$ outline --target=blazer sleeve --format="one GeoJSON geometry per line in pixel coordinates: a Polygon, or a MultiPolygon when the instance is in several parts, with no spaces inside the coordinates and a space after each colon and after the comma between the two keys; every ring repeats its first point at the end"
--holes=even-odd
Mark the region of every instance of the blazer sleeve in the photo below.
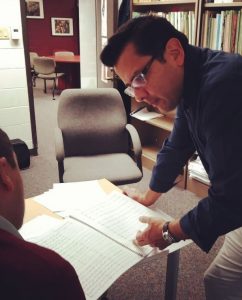
{"type": "Polygon", "coordinates": [[[187,123],[187,121],[181,106],[178,106],[173,129],[170,135],[164,142],[163,146],[157,156],[157,160],[156,164],[153,169],[150,183],[150,187],[152,191],[164,193],[174,186],[174,182],[177,177],[188,160],[192,155],[195,151],[195,147],[191,138],[187,123]]]}
{"type": "Polygon", "coordinates": [[[186,214],[180,221],[181,227],[201,249],[208,252],[218,237],[242,226],[242,140],[241,136],[242,130],[241,81],[242,75],[240,76],[227,78],[225,82],[221,81],[211,93],[207,95],[207,103],[202,124],[204,138],[206,142],[204,153],[209,167],[209,178],[211,182],[211,186],[208,192],[208,196],[200,201],[197,206],[186,214]]]}

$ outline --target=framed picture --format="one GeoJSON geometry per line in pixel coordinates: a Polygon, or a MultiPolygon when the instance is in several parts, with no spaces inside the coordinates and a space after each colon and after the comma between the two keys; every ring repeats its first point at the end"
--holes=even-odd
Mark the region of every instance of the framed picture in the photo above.
{"type": "Polygon", "coordinates": [[[25,0],[26,8],[26,17],[29,18],[42,19],[44,18],[43,1],[44,0],[32,0],[34,1],[29,0],[25,0]]]}
{"type": "Polygon", "coordinates": [[[73,20],[74,19],[70,18],[52,17],[51,19],[52,35],[57,36],[73,36],[73,20]]]}

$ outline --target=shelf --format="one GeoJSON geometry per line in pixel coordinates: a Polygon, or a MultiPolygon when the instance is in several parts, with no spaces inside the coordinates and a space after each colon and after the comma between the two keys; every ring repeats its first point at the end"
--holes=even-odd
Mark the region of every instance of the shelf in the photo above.
{"type": "Polygon", "coordinates": [[[206,3],[204,4],[204,8],[225,8],[236,7],[240,7],[242,6],[242,2],[234,2],[232,3],[206,3]]]}
{"type": "Polygon", "coordinates": [[[143,146],[142,149],[142,154],[149,159],[154,161],[155,163],[157,154],[158,153],[160,149],[159,148],[152,145],[148,145],[150,146],[143,146]]]}
{"type": "Polygon", "coordinates": [[[139,3],[134,3],[133,6],[133,12],[145,13],[149,11],[154,11],[158,12],[161,11],[165,12],[174,11],[188,11],[195,10],[196,5],[197,2],[192,0],[190,1],[182,1],[178,0],[180,1],[173,1],[159,2],[139,3]]]}
{"type": "Polygon", "coordinates": [[[133,7],[138,6],[144,6],[161,5],[159,6],[164,5],[178,5],[182,4],[180,5],[187,4],[194,4],[198,1],[194,0],[187,0],[181,1],[183,0],[169,0],[165,1],[157,1],[147,2],[133,3],[133,7]]]}
{"type": "Polygon", "coordinates": [[[151,170],[152,170],[153,166],[155,165],[157,153],[158,153],[160,149],[157,147],[150,145],[148,146],[142,146],[142,165],[147,168],[151,170]]]}
{"type": "MultiPolygon", "coordinates": [[[[156,147],[152,146],[143,146],[142,149],[142,165],[150,170],[152,170],[155,164],[157,155],[160,149],[156,147]]],[[[176,186],[181,188],[182,189],[186,188],[185,187],[185,178],[183,175],[179,175],[176,180],[177,183],[176,186]]]]}

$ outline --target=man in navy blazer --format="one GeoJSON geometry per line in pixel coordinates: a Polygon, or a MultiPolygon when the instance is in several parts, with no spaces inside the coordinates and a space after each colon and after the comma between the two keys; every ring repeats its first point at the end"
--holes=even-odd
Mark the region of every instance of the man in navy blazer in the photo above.
{"type": "Polygon", "coordinates": [[[189,44],[186,36],[175,28],[164,18],[151,14],[147,14],[133,19],[122,25],[114,35],[110,37],[100,56],[101,60],[106,66],[113,67],[115,72],[124,83],[126,87],[124,92],[135,98],[137,102],[144,102],[164,113],[177,109],[172,132],[166,140],[158,154],[148,189],[144,194],[137,192],[125,192],[131,197],[142,204],[148,206],[154,203],[161,195],[169,190],[174,186],[176,178],[186,163],[196,150],[200,158],[211,182],[207,197],[203,198],[194,208],[186,213],[180,218],[168,222],[164,220],[145,217],[141,218],[142,222],[148,225],[144,231],[138,232],[136,237],[137,243],[141,246],[148,244],[162,249],[181,240],[190,238],[203,250],[208,252],[219,236],[226,234],[224,245],[218,255],[205,274],[205,288],[207,300],[218,300],[242,299],[242,146],[241,134],[242,130],[242,56],[228,53],[195,47],[189,44]]]}

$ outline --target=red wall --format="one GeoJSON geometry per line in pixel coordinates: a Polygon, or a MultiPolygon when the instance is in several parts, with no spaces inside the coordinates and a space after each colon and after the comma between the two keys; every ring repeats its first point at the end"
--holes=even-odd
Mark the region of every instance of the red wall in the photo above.
{"type": "Polygon", "coordinates": [[[79,28],[77,0],[43,0],[44,19],[32,19],[28,18],[26,19],[29,48],[29,51],[37,52],[40,55],[52,55],[55,50],[65,50],[72,51],[76,54],[79,54],[79,28]],[[52,36],[51,29],[51,17],[73,18],[73,36],[52,36]]]}

